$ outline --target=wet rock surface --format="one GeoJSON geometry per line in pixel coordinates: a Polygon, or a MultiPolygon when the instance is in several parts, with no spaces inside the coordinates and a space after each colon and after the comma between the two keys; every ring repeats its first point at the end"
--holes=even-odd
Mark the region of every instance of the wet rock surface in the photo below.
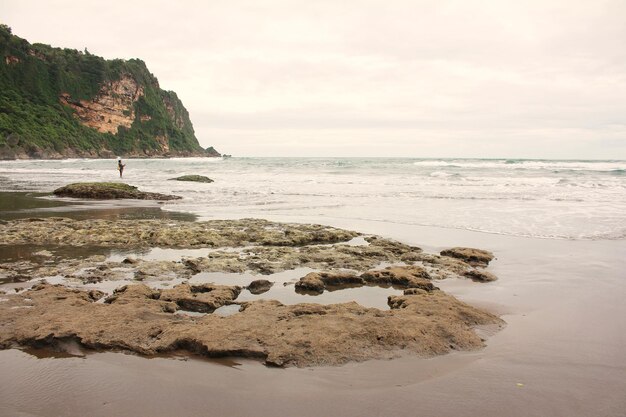
{"type": "Polygon", "coordinates": [[[211,357],[231,356],[257,358],[272,366],[300,366],[333,365],[375,358],[392,358],[404,351],[427,357],[455,350],[478,349],[484,344],[472,328],[478,325],[503,323],[497,317],[469,306],[440,291],[419,293],[394,297],[389,301],[393,310],[387,311],[363,307],[354,302],[330,305],[305,304],[287,305],[271,300],[243,303],[240,313],[225,317],[208,314],[200,318],[172,314],[171,302],[163,299],[165,294],[142,285],[133,285],[118,293],[114,302],[96,303],[87,292],[56,285],[41,284],[23,293],[7,296],[9,300],[0,304],[0,347],[7,348],[17,346],[53,346],[60,341],[74,340],[85,348],[129,351],[149,355],[182,350],[211,357]]]}
{"type": "Polygon", "coordinates": [[[104,200],[111,199],[129,199],[152,200],[161,200],[163,201],[181,199],[181,197],[172,195],[139,191],[137,187],[122,183],[115,183],[102,182],[98,183],[76,183],[67,185],[54,190],[53,194],[60,197],[84,198],[91,199],[100,199],[104,200]]]}
{"type": "Polygon", "coordinates": [[[295,285],[296,291],[304,293],[319,294],[323,293],[327,289],[331,290],[334,287],[340,288],[353,287],[365,285],[364,279],[351,272],[312,272],[300,279],[295,285]]]}
{"type": "Polygon", "coordinates": [[[208,356],[232,356],[261,358],[267,365],[284,366],[336,365],[350,361],[394,357],[404,351],[428,357],[454,349],[478,349],[484,342],[472,331],[475,325],[504,323],[497,317],[469,306],[437,289],[433,281],[456,276],[484,282],[496,279],[477,262],[476,252],[464,259],[425,253],[419,248],[384,238],[320,225],[284,224],[254,219],[187,222],[168,220],[73,220],[62,218],[10,220],[0,223],[0,245],[30,244],[38,247],[21,260],[0,262],[0,283],[14,286],[3,295],[0,305],[0,346],[53,346],[61,340],[74,340],[86,348],[125,350],[147,355],[183,350],[208,356]],[[263,299],[275,294],[276,284],[268,279],[255,279],[233,286],[227,280],[242,275],[270,275],[300,268],[305,272],[278,286],[298,297],[314,301],[323,294],[350,289],[391,288],[382,298],[392,310],[365,307],[354,302],[327,305],[263,299]],[[76,259],[66,255],[79,245],[139,252],[116,256],[94,255],[76,259]],[[152,247],[177,249],[158,249],[181,252],[176,261],[148,257],[152,247]],[[220,282],[196,282],[201,274],[219,274],[220,282]],[[56,247],[71,248],[59,257],[56,247]],[[230,311],[225,317],[219,314],[224,308],[230,311]],[[45,278],[50,284],[36,282],[45,278]]]}
{"type": "Polygon", "coordinates": [[[258,294],[262,294],[270,290],[274,283],[268,280],[264,280],[263,279],[259,280],[254,280],[245,288],[253,294],[258,295],[258,294]]]}
{"type": "Polygon", "coordinates": [[[396,267],[388,267],[382,270],[369,270],[359,276],[352,272],[312,272],[301,278],[295,285],[295,290],[302,293],[315,294],[320,294],[327,290],[332,291],[347,288],[352,288],[364,286],[373,286],[403,288],[419,288],[429,292],[439,288],[432,285],[431,278],[424,268],[417,266],[398,266],[396,267]]]}
{"type": "Polygon", "coordinates": [[[214,182],[212,179],[205,176],[199,175],[185,175],[179,177],[173,178],[169,180],[182,181],[198,182],[203,183],[210,183],[214,182]]]}
{"type": "Polygon", "coordinates": [[[235,300],[241,291],[241,288],[237,286],[225,286],[209,284],[195,285],[191,285],[184,283],[169,290],[163,290],[160,294],[160,300],[176,303],[179,308],[183,310],[202,313],[211,313],[219,307],[230,304],[235,300]]]}
{"type": "Polygon", "coordinates": [[[491,252],[474,248],[458,247],[453,248],[441,251],[441,255],[460,259],[472,265],[477,266],[487,266],[494,256],[491,252]]]}
{"type": "Polygon", "coordinates": [[[72,246],[86,245],[128,248],[157,247],[194,248],[200,247],[215,248],[221,247],[228,248],[254,245],[280,247],[329,244],[347,241],[360,235],[359,233],[320,225],[300,224],[278,224],[263,220],[254,219],[232,220],[217,220],[202,222],[165,221],[153,219],[149,220],[119,220],[113,221],[100,219],[84,220],[75,220],[59,217],[33,218],[10,221],[0,224],[0,244],[60,244],[72,246]]]}
{"type": "Polygon", "coordinates": [[[478,269],[471,269],[464,272],[463,275],[464,276],[478,282],[489,282],[497,280],[497,277],[493,274],[487,271],[482,270],[478,269]]]}
{"type": "Polygon", "coordinates": [[[424,268],[417,266],[409,266],[405,267],[389,267],[383,270],[368,271],[361,276],[369,284],[384,286],[394,286],[402,288],[421,288],[430,291],[436,288],[430,283],[431,278],[424,268]]]}

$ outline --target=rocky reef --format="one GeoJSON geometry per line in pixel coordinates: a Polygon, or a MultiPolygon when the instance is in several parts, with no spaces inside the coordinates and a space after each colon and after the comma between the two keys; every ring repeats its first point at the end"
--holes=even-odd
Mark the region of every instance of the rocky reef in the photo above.
{"type": "Polygon", "coordinates": [[[472,265],[456,257],[425,253],[419,248],[379,237],[320,225],[276,223],[257,219],[181,222],[166,220],[73,220],[62,218],[7,220],[0,223],[0,245],[48,247],[25,258],[0,263],[0,282],[17,284],[16,290],[0,295],[0,347],[56,347],[71,340],[88,349],[126,351],[149,355],[183,351],[210,357],[227,356],[257,358],[272,366],[308,366],[329,365],[409,354],[426,357],[456,350],[479,349],[485,342],[475,331],[476,326],[503,326],[502,319],[468,305],[441,291],[435,284],[436,280],[485,273],[486,264],[472,265]],[[366,287],[395,289],[387,298],[388,309],[366,307],[356,302],[321,304],[314,302],[319,295],[307,295],[313,302],[286,303],[271,298],[277,291],[316,294],[366,287]],[[180,249],[181,255],[202,247],[204,255],[181,256],[177,261],[143,258],[139,255],[113,259],[98,254],[83,258],[55,256],[60,247],[93,247],[135,249],[159,247],[180,249]],[[241,273],[268,275],[301,269],[314,270],[280,285],[266,279],[253,279],[246,285],[223,284],[230,279],[237,280],[241,273]],[[209,282],[214,273],[221,283],[209,282]],[[205,273],[207,282],[197,281],[205,273]]]}
{"type": "Polygon", "coordinates": [[[303,366],[332,365],[375,358],[393,358],[402,351],[422,356],[431,356],[455,350],[477,349],[484,343],[473,330],[473,326],[502,323],[497,317],[469,306],[442,292],[419,291],[390,299],[391,311],[363,307],[354,302],[330,305],[306,304],[286,305],[270,300],[242,303],[238,314],[226,317],[208,314],[199,318],[173,314],[177,306],[199,306],[191,300],[177,295],[176,302],[171,301],[173,297],[165,291],[155,291],[143,285],[126,286],[103,303],[96,303],[98,294],[59,286],[40,284],[23,293],[9,296],[0,306],[0,347],[25,346],[51,346],[67,340],[77,341],[84,348],[121,350],[151,355],[182,350],[211,357],[237,357],[258,358],[272,366],[303,366]]]}
{"type": "Polygon", "coordinates": [[[96,183],[74,183],[55,189],[52,193],[59,197],[86,198],[87,199],[129,199],[152,200],[159,200],[163,201],[179,199],[182,197],[171,195],[139,191],[137,187],[122,183],[98,182],[96,183]]]}

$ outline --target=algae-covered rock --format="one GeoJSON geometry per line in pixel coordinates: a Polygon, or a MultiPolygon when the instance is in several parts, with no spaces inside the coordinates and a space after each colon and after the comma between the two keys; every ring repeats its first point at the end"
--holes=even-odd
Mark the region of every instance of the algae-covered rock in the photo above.
{"type": "Polygon", "coordinates": [[[400,288],[419,288],[429,292],[438,289],[430,282],[431,278],[424,268],[417,266],[399,266],[397,267],[388,267],[382,270],[372,270],[366,272],[360,276],[370,285],[387,286],[392,286],[400,288]]]}
{"type": "Polygon", "coordinates": [[[301,278],[295,285],[296,292],[306,294],[321,294],[326,290],[330,291],[363,286],[368,285],[372,286],[404,288],[418,288],[428,291],[438,290],[430,281],[431,278],[425,270],[418,266],[399,266],[397,267],[389,267],[383,270],[369,270],[359,276],[352,272],[312,272],[301,278]]]}
{"type": "Polygon", "coordinates": [[[73,183],[57,189],[53,191],[53,194],[62,197],[84,198],[95,199],[130,199],[153,200],[171,200],[182,198],[178,196],[146,192],[139,191],[137,187],[123,183],[101,182],[95,182],[93,183],[73,183]]]}
{"type": "MultiPolygon", "coordinates": [[[[65,218],[53,217],[49,218],[33,218],[10,221],[5,224],[0,223],[0,245],[31,244],[59,244],[77,246],[86,245],[116,247],[176,247],[180,248],[217,247],[241,247],[251,245],[260,245],[275,250],[289,246],[322,245],[348,241],[359,235],[359,233],[327,226],[306,224],[281,224],[258,219],[226,220],[214,220],[203,222],[189,222],[157,219],[135,220],[118,219],[114,221],[102,219],[76,220],[65,218]]],[[[388,260],[382,256],[379,261],[388,260]]]]}
{"type": "Polygon", "coordinates": [[[162,279],[186,278],[201,272],[250,273],[266,275],[304,267],[331,275],[315,274],[295,286],[299,290],[318,294],[347,284],[404,287],[431,287],[429,281],[457,277],[465,277],[484,282],[496,279],[493,275],[460,259],[421,252],[410,246],[380,238],[366,238],[372,241],[361,245],[345,244],[360,235],[356,232],[321,225],[277,223],[258,219],[218,220],[191,222],[157,219],[133,220],[118,219],[114,221],[102,219],[79,220],[51,217],[0,221],[0,251],[3,245],[32,245],[91,246],[115,248],[213,248],[207,255],[196,257],[182,256],[179,262],[153,261],[149,262],[130,256],[115,265],[109,265],[105,271],[99,262],[58,261],[50,262],[52,258],[37,255],[28,262],[5,262],[0,265],[0,281],[17,282],[57,275],[70,276],[84,282],[98,282],[105,280],[131,279],[152,281],[162,279]],[[382,263],[389,265],[405,264],[400,270],[394,267],[375,271],[382,263]],[[345,276],[346,271],[354,271],[345,276]]]}
{"type": "Polygon", "coordinates": [[[489,252],[489,251],[472,248],[460,247],[455,247],[450,249],[444,250],[439,253],[443,256],[451,257],[463,260],[471,265],[478,266],[487,266],[494,257],[493,253],[489,252]]]}
{"type": "Polygon", "coordinates": [[[362,278],[351,272],[312,272],[301,278],[295,285],[296,292],[306,294],[319,294],[323,293],[325,289],[330,289],[333,287],[347,287],[351,286],[356,287],[362,286],[365,284],[362,278]]]}
{"type": "Polygon", "coordinates": [[[179,177],[173,178],[169,180],[182,181],[198,182],[203,183],[210,183],[214,182],[213,180],[205,176],[197,175],[185,175],[179,177]]]}
{"type": "Polygon", "coordinates": [[[209,284],[191,285],[184,283],[170,289],[162,291],[159,299],[163,301],[173,302],[177,304],[179,308],[183,310],[201,313],[211,313],[219,307],[230,304],[238,296],[241,291],[241,287],[235,286],[226,286],[209,284]]]}
{"type": "Polygon", "coordinates": [[[464,276],[478,282],[489,282],[497,280],[497,277],[493,274],[487,271],[475,269],[464,272],[464,276]]]}

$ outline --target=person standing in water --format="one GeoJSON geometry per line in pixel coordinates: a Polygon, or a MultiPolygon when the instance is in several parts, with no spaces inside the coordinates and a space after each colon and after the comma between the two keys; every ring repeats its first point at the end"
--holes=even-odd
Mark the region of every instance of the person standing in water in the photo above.
{"type": "Polygon", "coordinates": [[[124,171],[125,164],[122,164],[122,162],[121,158],[118,158],[118,168],[120,176],[121,179],[123,175],[123,169],[124,171]]]}

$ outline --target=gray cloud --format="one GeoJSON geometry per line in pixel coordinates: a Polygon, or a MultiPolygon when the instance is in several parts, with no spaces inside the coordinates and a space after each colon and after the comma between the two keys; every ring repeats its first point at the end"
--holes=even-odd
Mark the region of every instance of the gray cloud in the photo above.
{"type": "Polygon", "coordinates": [[[626,24],[626,3],[619,1],[385,1],[363,0],[358,2],[314,1],[290,1],[170,2],[160,1],[110,2],[3,0],[3,20],[19,35],[32,41],[92,51],[106,57],[143,58],[165,88],[175,90],[189,109],[201,144],[238,155],[446,156],[491,157],[626,158],[626,24]]]}

